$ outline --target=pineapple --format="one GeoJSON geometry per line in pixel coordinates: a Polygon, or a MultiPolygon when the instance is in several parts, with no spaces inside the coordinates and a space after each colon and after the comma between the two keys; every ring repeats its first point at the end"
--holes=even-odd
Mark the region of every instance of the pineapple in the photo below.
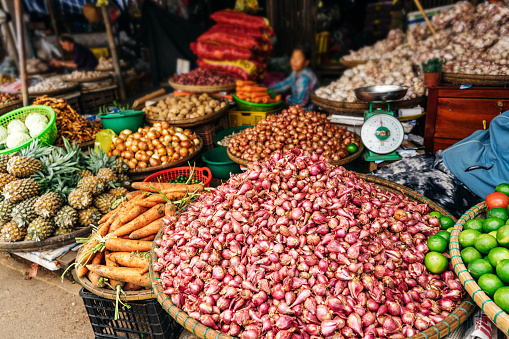
{"type": "Polygon", "coordinates": [[[55,229],[55,224],[52,218],[48,218],[38,217],[32,221],[29,225],[27,231],[27,236],[25,237],[25,241],[43,240],[49,237],[54,233],[55,229]]]}
{"type": "Polygon", "coordinates": [[[117,181],[117,176],[114,170],[110,168],[102,168],[97,172],[96,177],[99,179],[106,185],[110,184],[109,183],[113,184],[117,181]]]}
{"type": "Polygon", "coordinates": [[[73,230],[72,229],[62,228],[57,228],[54,234],[54,236],[57,236],[69,234],[73,232],[73,230]]]}
{"type": "Polygon", "coordinates": [[[9,183],[13,181],[17,180],[19,179],[10,174],[6,173],[0,173],[0,191],[9,183]]]}
{"type": "Polygon", "coordinates": [[[40,161],[36,159],[30,157],[22,156],[13,156],[7,163],[7,169],[8,173],[15,176],[19,178],[25,178],[36,173],[38,171],[42,171],[42,165],[40,161]]]}
{"type": "Polygon", "coordinates": [[[34,206],[39,197],[35,196],[17,204],[12,211],[12,219],[20,225],[27,225],[31,222],[38,216],[35,211],[34,206]]]}
{"type": "Polygon", "coordinates": [[[121,158],[117,158],[115,161],[114,167],[115,171],[119,174],[121,174],[125,173],[129,171],[129,166],[128,166],[126,161],[122,160],[121,158]]]}
{"type": "Polygon", "coordinates": [[[125,196],[128,192],[128,191],[126,188],[122,187],[118,187],[111,189],[108,193],[114,196],[116,198],[114,199],[119,199],[125,196]]]}
{"type": "Polygon", "coordinates": [[[36,202],[34,207],[37,214],[38,215],[45,218],[53,217],[58,211],[62,206],[64,202],[60,194],[53,192],[48,192],[39,197],[36,202]]]}
{"type": "Polygon", "coordinates": [[[82,226],[87,226],[96,225],[97,222],[101,219],[102,215],[99,210],[95,207],[91,207],[86,209],[78,211],[79,217],[79,221],[82,226]]]}
{"type": "Polygon", "coordinates": [[[0,202],[0,221],[7,222],[9,222],[12,218],[12,211],[15,206],[15,204],[7,200],[3,200],[5,201],[0,202]]]}
{"type": "Polygon", "coordinates": [[[4,187],[3,192],[5,199],[10,201],[14,203],[17,203],[29,198],[30,198],[39,194],[40,187],[38,183],[34,180],[30,178],[25,179],[20,179],[9,183],[4,187]]]}
{"type": "Polygon", "coordinates": [[[70,206],[66,205],[57,213],[54,219],[55,221],[56,226],[60,229],[72,229],[77,224],[78,218],[78,213],[75,209],[70,206]]]}
{"type": "Polygon", "coordinates": [[[108,193],[104,193],[95,197],[94,196],[93,205],[103,214],[105,214],[111,211],[113,202],[116,200],[114,196],[108,193]]]}
{"type": "Polygon", "coordinates": [[[74,189],[68,196],[68,202],[70,206],[78,210],[87,208],[88,207],[92,204],[92,193],[88,191],[81,189],[74,189]]]}
{"type": "Polygon", "coordinates": [[[27,228],[28,227],[19,225],[14,221],[10,221],[3,226],[0,232],[0,238],[4,241],[12,242],[15,241],[20,241],[24,239],[27,233],[27,228]]]}
{"type": "Polygon", "coordinates": [[[97,195],[103,192],[104,188],[104,183],[98,178],[93,176],[89,176],[83,178],[79,180],[77,184],[77,188],[85,190],[90,192],[94,195],[97,195]]]}
{"type": "Polygon", "coordinates": [[[92,172],[88,170],[83,170],[79,172],[79,174],[82,178],[86,177],[93,176],[92,172]]]}
{"type": "Polygon", "coordinates": [[[95,151],[89,152],[89,156],[85,158],[86,167],[96,175],[101,168],[108,168],[113,169],[115,166],[116,157],[110,157],[99,147],[95,153],[95,151]]]}
{"type": "Polygon", "coordinates": [[[3,173],[7,173],[7,164],[10,159],[11,159],[12,155],[13,154],[0,154],[0,172],[3,173]]]}
{"type": "Polygon", "coordinates": [[[117,176],[117,181],[121,186],[126,187],[130,187],[132,183],[129,177],[125,174],[120,174],[118,175],[117,176]]]}

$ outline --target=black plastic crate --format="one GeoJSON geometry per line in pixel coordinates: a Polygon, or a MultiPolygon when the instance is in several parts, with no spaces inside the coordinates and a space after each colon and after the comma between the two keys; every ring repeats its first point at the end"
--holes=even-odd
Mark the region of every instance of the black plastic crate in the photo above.
{"type": "Polygon", "coordinates": [[[115,301],[99,297],[83,288],[78,293],[83,300],[96,338],[134,338],[147,339],[151,338],[156,339],[178,339],[183,329],[184,328],[174,321],[155,299],[127,302],[131,308],[129,309],[119,304],[119,319],[114,321],[115,309],[115,301]]]}

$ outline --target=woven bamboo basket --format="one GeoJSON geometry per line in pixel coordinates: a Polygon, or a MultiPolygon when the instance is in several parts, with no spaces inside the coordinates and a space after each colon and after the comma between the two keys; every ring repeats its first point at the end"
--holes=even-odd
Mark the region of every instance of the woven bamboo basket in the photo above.
{"type": "Polygon", "coordinates": [[[195,93],[213,93],[233,91],[235,88],[235,83],[230,84],[226,85],[201,86],[189,85],[184,85],[175,83],[170,80],[169,82],[170,86],[176,90],[181,91],[195,93]]]}
{"type": "Polygon", "coordinates": [[[341,58],[340,61],[341,64],[348,68],[352,68],[366,63],[369,61],[379,61],[380,59],[359,60],[346,60],[343,58],[341,58]]]}
{"type": "MultiPolygon", "coordinates": [[[[201,125],[217,120],[226,115],[230,105],[227,105],[218,111],[206,115],[202,117],[189,119],[171,120],[165,120],[168,124],[179,127],[193,127],[201,125]]],[[[145,117],[145,121],[149,124],[153,125],[155,123],[159,122],[163,122],[163,121],[151,119],[145,117]]]]}
{"type": "Polygon", "coordinates": [[[135,181],[144,179],[150,175],[165,169],[168,169],[173,167],[177,167],[183,164],[187,164],[187,162],[194,158],[199,154],[202,149],[204,145],[203,139],[197,134],[197,137],[200,141],[198,148],[191,154],[174,162],[164,164],[159,166],[153,167],[148,167],[144,169],[133,169],[128,171],[127,174],[131,180],[135,181]]]}
{"type": "MultiPolygon", "coordinates": [[[[172,302],[168,295],[164,294],[164,289],[159,280],[160,276],[158,272],[152,270],[152,266],[158,259],[154,249],[157,246],[154,241],[151,249],[150,258],[149,272],[152,283],[153,289],[158,301],[167,312],[180,324],[190,331],[199,338],[208,339],[232,339],[232,337],[205,326],[195,320],[175,305],[172,302]]],[[[413,336],[412,339],[439,339],[445,337],[453,331],[469,317],[473,312],[474,306],[469,296],[468,299],[463,301],[453,312],[442,321],[424,331],[413,336]]],[[[451,214],[435,203],[417,192],[410,189],[397,183],[366,174],[359,174],[359,176],[385,190],[397,193],[401,193],[414,200],[427,205],[433,210],[450,217],[454,218],[451,214]]],[[[161,229],[154,239],[158,239],[162,237],[164,229],[161,229]]]]}
{"type": "Polygon", "coordinates": [[[85,236],[91,233],[92,227],[84,227],[76,230],[69,234],[51,237],[44,240],[38,241],[30,241],[8,242],[0,242],[0,252],[29,252],[42,251],[59,248],[63,246],[75,243],[75,238],[85,236]]]}
{"type": "MultiPolygon", "coordinates": [[[[336,112],[344,115],[363,116],[364,111],[369,110],[369,103],[361,102],[340,102],[322,98],[318,96],[313,92],[310,97],[312,102],[317,106],[328,112],[336,112]]],[[[411,108],[418,105],[425,106],[427,102],[427,96],[412,99],[395,101],[390,103],[390,108],[394,110],[401,108],[411,108]]],[[[387,104],[380,103],[373,105],[373,109],[387,109],[387,104]]]]}
{"type": "Polygon", "coordinates": [[[73,82],[69,82],[69,86],[63,88],[51,90],[52,91],[29,91],[29,96],[31,97],[35,97],[44,95],[48,95],[50,97],[59,94],[61,94],[73,91],[79,88],[79,83],[73,82]]]}
{"type": "Polygon", "coordinates": [[[464,225],[468,220],[481,217],[485,219],[485,213],[487,206],[485,201],[474,206],[464,213],[457,221],[451,234],[451,238],[449,251],[452,261],[455,273],[457,274],[463,286],[467,291],[476,303],[482,310],[505,335],[509,335],[509,314],[505,312],[499,307],[494,302],[480,287],[469,273],[466,266],[464,264],[460,254],[460,245],[458,241],[459,237],[464,225]]]}
{"type": "Polygon", "coordinates": [[[461,85],[464,84],[484,86],[500,86],[509,84],[509,75],[480,75],[474,74],[452,73],[442,73],[442,80],[449,83],[461,85]]]}
{"type": "MultiPolygon", "coordinates": [[[[335,162],[329,162],[333,165],[338,166],[344,165],[355,160],[356,159],[362,154],[364,150],[364,146],[359,136],[355,134],[358,138],[360,142],[360,145],[357,152],[347,157],[335,162]]],[[[251,162],[240,158],[233,155],[229,150],[229,148],[227,148],[227,153],[231,160],[232,160],[240,165],[245,166],[249,165],[251,162]]]]}
{"type": "Polygon", "coordinates": [[[7,113],[11,112],[13,110],[23,107],[23,103],[21,99],[18,100],[7,102],[3,105],[0,105],[0,116],[7,113]]]}

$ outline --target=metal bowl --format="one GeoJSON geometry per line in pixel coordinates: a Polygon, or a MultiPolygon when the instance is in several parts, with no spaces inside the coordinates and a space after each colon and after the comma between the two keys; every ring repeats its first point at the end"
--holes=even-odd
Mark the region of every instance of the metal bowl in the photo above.
{"type": "Polygon", "coordinates": [[[407,86],[383,85],[378,85],[376,86],[371,86],[358,88],[354,90],[356,96],[358,100],[365,102],[384,102],[400,100],[406,95],[408,88],[407,86]]]}

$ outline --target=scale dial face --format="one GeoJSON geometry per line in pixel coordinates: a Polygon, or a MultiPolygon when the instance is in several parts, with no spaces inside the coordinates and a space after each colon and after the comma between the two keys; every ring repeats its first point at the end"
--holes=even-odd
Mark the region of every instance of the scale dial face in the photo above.
{"type": "Polygon", "coordinates": [[[396,150],[401,144],[404,138],[404,131],[403,127],[397,118],[387,114],[377,114],[367,119],[364,123],[361,130],[361,138],[366,148],[375,153],[380,154],[387,154],[396,150]]]}

